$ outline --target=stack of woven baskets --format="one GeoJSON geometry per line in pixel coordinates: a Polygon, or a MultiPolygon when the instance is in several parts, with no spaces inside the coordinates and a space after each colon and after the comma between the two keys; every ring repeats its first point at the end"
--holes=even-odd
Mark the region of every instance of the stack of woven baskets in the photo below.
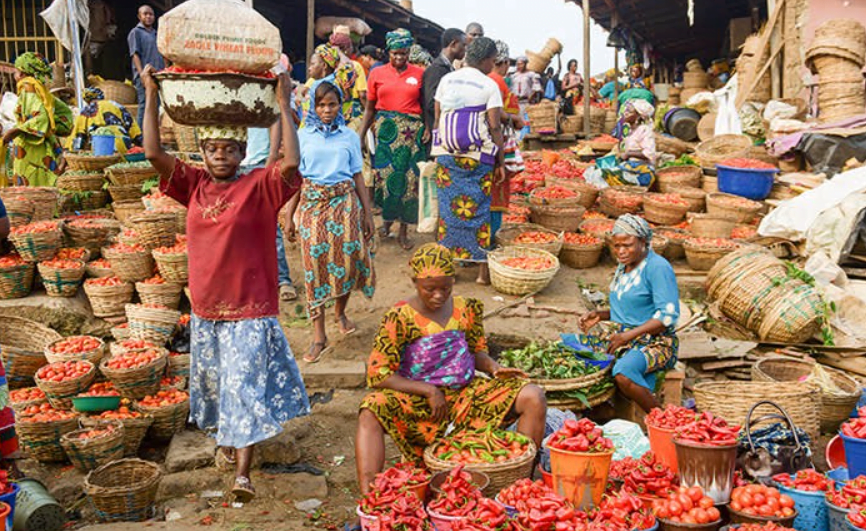
{"type": "Polygon", "coordinates": [[[866,28],[854,18],[829,20],[816,29],[814,38],[806,54],[806,65],[819,76],[818,87],[818,117],[821,122],[834,122],[862,114],[866,108],[866,92],[861,71],[866,61],[866,28]]]}
{"type": "Polygon", "coordinates": [[[756,247],[744,247],[720,259],[707,274],[707,293],[709,298],[717,303],[723,314],[764,341],[791,344],[802,343],[816,334],[825,323],[826,304],[816,288],[802,280],[782,262],[765,249],[756,247]]]}
{"type": "Polygon", "coordinates": [[[545,100],[539,103],[527,106],[526,110],[529,120],[532,132],[538,134],[554,134],[557,132],[558,118],[558,105],[553,101],[545,100]]]}
{"type": "MultiPolygon", "coordinates": [[[[762,55],[758,55],[760,44],[760,39],[757,34],[753,34],[746,39],[742,47],[742,51],[736,63],[736,69],[741,78],[739,83],[743,90],[752,85],[757,74],[769,58],[769,52],[764,48],[762,55]]],[[[750,101],[765,103],[769,101],[771,97],[771,77],[768,69],[761,78],[756,87],[749,97],[750,101]]]]}
{"type": "Polygon", "coordinates": [[[685,102],[698,93],[706,91],[709,83],[709,76],[698,59],[692,59],[686,63],[686,69],[683,75],[683,89],[680,93],[680,101],[685,102]]]}

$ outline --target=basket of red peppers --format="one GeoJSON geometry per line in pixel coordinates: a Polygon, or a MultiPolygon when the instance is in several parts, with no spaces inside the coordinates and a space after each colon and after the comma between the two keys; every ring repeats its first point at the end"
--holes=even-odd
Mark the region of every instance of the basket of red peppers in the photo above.
{"type": "Polygon", "coordinates": [[[463,465],[458,465],[447,474],[441,484],[437,486],[438,492],[433,501],[429,503],[427,508],[431,519],[436,527],[448,526],[452,523],[467,517],[472,511],[476,509],[483,498],[483,495],[477,484],[473,481],[473,476],[465,470],[463,465]]]}
{"type": "Polygon", "coordinates": [[[423,505],[424,499],[419,497],[419,487],[424,486],[425,492],[430,479],[428,475],[408,464],[401,464],[376,475],[369,491],[359,502],[357,512],[365,529],[400,529],[396,524],[401,523],[407,531],[425,531],[433,529],[423,505]]]}

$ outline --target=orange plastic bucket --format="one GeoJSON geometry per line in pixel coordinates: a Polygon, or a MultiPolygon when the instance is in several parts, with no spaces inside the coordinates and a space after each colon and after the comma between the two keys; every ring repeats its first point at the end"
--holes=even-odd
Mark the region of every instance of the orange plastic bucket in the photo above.
{"type": "Polygon", "coordinates": [[[553,486],[554,490],[573,504],[575,508],[586,509],[599,504],[606,488],[611,460],[614,452],[602,453],[583,453],[566,451],[550,447],[550,452],[553,486]]]}
{"type": "Polygon", "coordinates": [[[651,451],[656,455],[657,459],[671,469],[675,475],[678,473],[678,465],[676,447],[673,441],[674,434],[674,430],[656,427],[646,424],[651,451]]]}

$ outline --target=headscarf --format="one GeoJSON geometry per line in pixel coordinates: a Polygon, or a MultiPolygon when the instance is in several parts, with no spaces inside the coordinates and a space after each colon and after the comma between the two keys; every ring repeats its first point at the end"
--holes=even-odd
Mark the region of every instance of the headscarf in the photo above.
{"type": "Polygon", "coordinates": [[[624,235],[633,236],[641,239],[649,245],[653,236],[653,232],[646,220],[638,216],[631,214],[626,214],[619,217],[616,221],[612,230],[612,235],[624,235]]]}
{"type": "Polygon", "coordinates": [[[409,263],[412,270],[412,279],[434,278],[452,276],[456,275],[452,253],[449,249],[436,243],[429,243],[420,247],[414,254],[409,263]]]}
{"type": "Polygon", "coordinates": [[[386,34],[386,46],[387,50],[397,50],[410,48],[415,42],[411,32],[403,28],[399,28],[386,34]]]}
{"type": "Polygon", "coordinates": [[[351,50],[353,43],[350,35],[343,33],[339,33],[335,32],[331,34],[329,40],[329,44],[338,48],[343,51],[351,50]]]}
{"type": "Polygon", "coordinates": [[[104,99],[104,93],[101,89],[93,87],[87,87],[84,92],[83,99],[88,103],[95,101],[104,99]]]}
{"type": "Polygon", "coordinates": [[[332,74],[321,80],[316,81],[310,89],[310,94],[309,109],[304,120],[304,128],[312,129],[327,137],[341,127],[346,125],[342,110],[338,111],[337,115],[331,124],[325,124],[318,115],[315,110],[316,102],[316,91],[321,84],[326,83],[335,86],[340,93],[342,99],[344,94],[339,85],[332,74]]]}
{"type": "Polygon", "coordinates": [[[630,111],[636,113],[640,123],[645,123],[653,118],[655,110],[653,105],[647,101],[642,99],[631,99],[626,102],[624,111],[623,112],[623,117],[630,111]]]}
{"type": "Polygon", "coordinates": [[[47,60],[39,52],[25,52],[16,59],[14,64],[15,68],[27,75],[35,78],[42,83],[46,83],[51,78],[52,72],[51,68],[47,60]]]}
{"type": "Polygon", "coordinates": [[[340,62],[340,53],[338,49],[330,44],[322,44],[315,48],[314,53],[320,57],[330,69],[336,69],[337,64],[340,62]]]}
{"type": "Polygon", "coordinates": [[[516,58],[516,62],[524,62],[528,63],[528,58],[525,56],[519,56],[516,58]]]}
{"type": "Polygon", "coordinates": [[[199,141],[214,140],[233,140],[245,145],[247,141],[247,127],[215,126],[202,126],[196,128],[196,130],[199,141]]]}
{"type": "Polygon", "coordinates": [[[495,42],[497,50],[497,57],[496,62],[501,63],[510,60],[510,51],[508,45],[504,41],[500,40],[496,40],[495,42]]]}
{"type": "Polygon", "coordinates": [[[426,66],[432,63],[433,58],[428,51],[421,46],[417,44],[413,44],[410,48],[409,56],[408,61],[413,64],[426,66]]]}

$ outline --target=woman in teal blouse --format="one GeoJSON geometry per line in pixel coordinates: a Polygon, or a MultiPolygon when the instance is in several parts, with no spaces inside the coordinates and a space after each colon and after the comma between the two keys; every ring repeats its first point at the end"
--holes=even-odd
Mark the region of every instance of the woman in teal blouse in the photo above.
{"type": "Polygon", "coordinates": [[[310,106],[303,128],[298,131],[301,160],[298,172],[305,178],[301,193],[294,196],[289,204],[287,226],[290,240],[294,241],[296,233],[300,233],[307,306],[314,325],[314,338],[304,360],[312,364],[328,351],[328,341],[325,329],[324,310],[327,303],[334,302],[336,322],[342,334],[347,335],[355,332],[355,326],[345,313],[351,291],[360,289],[366,297],[372,297],[375,287],[375,279],[369,244],[374,232],[371,202],[363,181],[361,148],[358,135],[347,127],[341,110],[342,94],[331,75],[316,83],[311,89],[310,106]],[[300,219],[296,230],[294,214],[300,203],[300,219]]]}
{"type": "Polygon", "coordinates": [[[658,372],[672,368],[676,361],[678,346],[675,327],[679,314],[679,295],[675,274],[670,263],[651,249],[652,230],[644,219],[631,215],[623,215],[617,221],[613,230],[613,242],[614,254],[619,264],[610,287],[610,310],[589,312],[580,317],[580,327],[586,332],[603,320],[610,320],[617,326],[608,339],[608,352],[617,356],[613,371],[616,384],[621,393],[635,402],[646,412],[659,404],[653,393],[656,387],[658,372]]]}

